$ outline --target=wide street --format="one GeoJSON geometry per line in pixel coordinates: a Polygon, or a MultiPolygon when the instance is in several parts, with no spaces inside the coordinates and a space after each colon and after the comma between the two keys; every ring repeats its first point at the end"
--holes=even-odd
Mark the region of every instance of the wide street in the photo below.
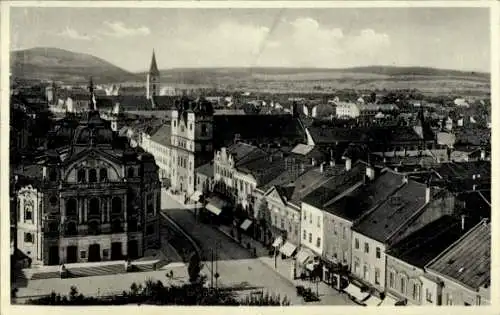
{"type": "MultiPolygon", "coordinates": [[[[217,229],[209,225],[196,221],[192,212],[168,196],[162,211],[167,214],[187,232],[192,237],[200,244],[208,259],[211,253],[217,246],[217,272],[221,275],[217,284],[225,286],[245,287],[264,290],[270,293],[280,294],[282,296],[287,296],[293,305],[304,304],[302,297],[297,297],[295,285],[292,281],[286,278],[258,259],[253,257],[249,252],[217,229]]],[[[332,289],[326,295],[321,297],[321,301],[313,304],[334,305],[354,305],[345,295],[337,292],[332,289]]],[[[210,277],[210,262],[206,262],[202,272],[210,277]]]]}

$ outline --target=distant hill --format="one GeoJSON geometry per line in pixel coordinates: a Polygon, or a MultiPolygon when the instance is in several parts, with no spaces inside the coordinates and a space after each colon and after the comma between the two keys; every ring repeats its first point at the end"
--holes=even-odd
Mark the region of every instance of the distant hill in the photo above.
{"type": "MultiPolygon", "coordinates": [[[[417,89],[427,93],[486,94],[490,91],[490,73],[469,72],[420,67],[369,66],[340,69],[316,68],[264,68],[260,67],[244,68],[177,68],[160,71],[160,80],[162,84],[184,88],[213,87],[224,89],[241,89],[256,91],[281,93],[298,92],[317,92],[330,93],[340,89],[372,90],[377,89],[417,89]]],[[[121,83],[135,85],[144,83],[145,73],[132,73],[115,66],[109,62],[88,54],[77,53],[57,48],[40,47],[11,52],[11,71],[14,77],[30,79],[53,80],[69,83],[85,83],[91,75],[99,83],[121,83]]]]}
{"type": "Polygon", "coordinates": [[[77,53],[57,48],[45,47],[39,47],[30,49],[14,51],[11,52],[11,72],[14,77],[30,79],[51,80],[61,81],[70,83],[83,82],[87,82],[90,76],[94,78],[96,82],[103,83],[132,80],[136,79],[136,75],[118,67],[104,60],[88,54],[77,53]]]}

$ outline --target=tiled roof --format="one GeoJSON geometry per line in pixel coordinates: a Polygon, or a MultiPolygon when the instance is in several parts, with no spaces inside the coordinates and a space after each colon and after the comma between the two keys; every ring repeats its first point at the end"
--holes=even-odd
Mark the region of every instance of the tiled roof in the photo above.
{"type": "Polygon", "coordinates": [[[208,177],[212,177],[214,176],[214,172],[213,161],[209,161],[211,162],[202,165],[196,168],[196,173],[202,174],[208,177]]]}
{"type": "MultiPolygon", "coordinates": [[[[271,159],[270,156],[263,156],[260,158],[254,159],[243,164],[238,166],[238,170],[244,173],[250,174],[256,178],[258,186],[262,186],[278,176],[286,170],[284,160],[280,159],[271,159]]],[[[254,153],[252,152],[250,155],[254,153]]]]}
{"type": "Polygon", "coordinates": [[[403,239],[391,247],[387,253],[392,256],[404,261],[418,268],[422,268],[445,250],[462,236],[471,226],[467,226],[463,231],[460,220],[447,215],[426,225],[403,239]]]}
{"type": "Polygon", "coordinates": [[[216,141],[215,146],[217,148],[226,145],[234,140],[235,135],[239,135],[241,140],[254,141],[257,143],[268,142],[287,142],[292,143],[305,141],[305,132],[299,120],[291,115],[216,115],[214,118],[214,132],[213,137],[216,141]]]}
{"type": "Polygon", "coordinates": [[[426,185],[409,180],[408,183],[394,193],[386,200],[354,226],[353,230],[378,241],[385,243],[390,237],[394,233],[414,214],[425,205],[426,185]]]}
{"type": "Polygon", "coordinates": [[[329,179],[332,175],[329,173],[321,172],[320,168],[314,168],[304,173],[295,181],[294,186],[294,191],[289,201],[298,206],[300,206],[302,199],[310,193],[320,185],[329,179]]]}
{"type": "Polygon", "coordinates": [[[426,266],[427,269],[443,275],[467,286],[473,289],[477,289],[490,283],[491,251],[491,223],[481,222],[436,259],[426,266]]]}
{"type": "Polygon", "coordinates": [[[353,221],[360,217],[362,214],[376,206],[385,200],[403,184],[403,176],[390,171],[386,171],[372,181],[368,181],[363,185],[333,203],[322,208],[324,210],[337,216],[348,220],[353,221]]]}
{"type": "Polygon", "coordinates": [[[328,202],[359,182],[364,179],[366,166],[364,163],[357,163],[347,172],[343,166],[338,166],[328,181],[324,182],[318,187],[317,187],[302,198],[302,201],[317,208],[322,209],[328,202]]]}
{"type": "Polygon", "coordinates": [[[255,146],[241,142],[233,144],[226,148],[226,152],[232,155],[236,168],[237,167],[249,161],[251,161],[268,155],[265,152],[259,148],[255,146]]]}
{"type": "Polygon", "coordinates": [[[170,146],[171,142],[171,128],[170,124],[163,124],[152,136],[150,140],[155,142],[164,146],[170,146]]]}
{"type": "Polygon", "coordinates": [[[467,179],[471,179],[473,175],[479,174],[482,178],[491,178],[491,162],[487,161],[477,161],[475,162],[471,162],[455,163],[451,162],[447,163],[442,163],[434,169],[443,179],[448,180],[467,179]]]}

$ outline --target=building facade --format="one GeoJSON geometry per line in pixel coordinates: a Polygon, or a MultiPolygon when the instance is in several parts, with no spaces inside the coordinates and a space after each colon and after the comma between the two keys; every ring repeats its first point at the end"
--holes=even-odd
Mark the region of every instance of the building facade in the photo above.
{"type": "Polygon", "coordinates": [[[18,221],[17,237],[19,241],[18,248],[33,260],[33,264],[51,265],[109,260],[133,259],[142,256],[145,250],[157,248],[159,244],[158,212],[160,205],[160,184],[158,176],[158,169],[152,156],[133,149],[127,145],[127,140],[119,138],[111,129],[108,122],[100,119],[99,112],[92,108],[74,129],[62,126],[55,131],[54,139],[68,138],[67,144],[62,145],[49,141],[47,150],[38,163],[27,167],[36,173],[35,177],[17,193],[18,221]]]}

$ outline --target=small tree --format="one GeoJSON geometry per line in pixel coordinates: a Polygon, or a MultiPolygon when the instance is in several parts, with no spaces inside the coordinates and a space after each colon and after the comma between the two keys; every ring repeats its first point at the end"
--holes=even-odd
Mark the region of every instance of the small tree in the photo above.
{"type": "Polygon", "coordinates": [[[188,268],[189,280],[191,283],[195,283],[199,280],[201,269],[201,260],[198,254],[199,253],[193,253],[190,258],[188,268]]]}

